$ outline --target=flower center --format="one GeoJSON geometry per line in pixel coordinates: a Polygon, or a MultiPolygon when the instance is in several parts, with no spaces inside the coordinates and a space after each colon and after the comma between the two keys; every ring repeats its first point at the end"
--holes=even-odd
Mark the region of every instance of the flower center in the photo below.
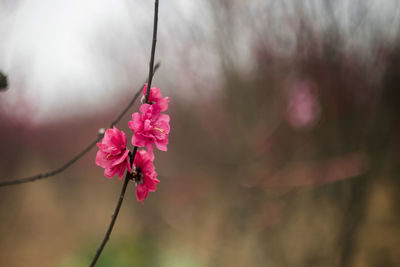
{"type": "Polygon", "coordinates": [[[139,167],[134,167],[132,173],[133,178],[135,182],[136,186],[139,185],[143,184],[143,173],[141,168],[139,167]]]}

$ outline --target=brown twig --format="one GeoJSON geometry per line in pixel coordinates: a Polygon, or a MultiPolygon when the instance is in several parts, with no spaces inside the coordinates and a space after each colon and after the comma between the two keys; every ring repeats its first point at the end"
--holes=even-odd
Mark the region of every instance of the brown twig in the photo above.
{"type": "MultiPolygon", "coordinates": [[[[126,190],[129,180],[132,178],[131,173],[127,172],[125,176],[124,182],[121,191],[118,202],[109,225],[104,238],[102,242],[97,250],[95,255],[91,262],[90,267],[96,266],[95,265],[105,246],[107,242],[108,241],[114,226],[116,220],[119,213],[120,208],[122,204],[126,190]]],[[[133,153],[129,153],[130,157],[131,166],[132,166],[133,160],[136,154],[137,148],[135,147],[133,151],[133,153]]]]}
{"type": "Polygon", "coordinates": [[[153,69],[155,54],[156,45],[157,39],[158,19],[158,4],[159,6],[158,0],[155,0],[154,14],[153,31],[153,37],[152,42],[151,55],[149,65],[148,85],[146,93],[145,102],[148,103],[148,102],[150,91],[153,75],[153,69]]]}

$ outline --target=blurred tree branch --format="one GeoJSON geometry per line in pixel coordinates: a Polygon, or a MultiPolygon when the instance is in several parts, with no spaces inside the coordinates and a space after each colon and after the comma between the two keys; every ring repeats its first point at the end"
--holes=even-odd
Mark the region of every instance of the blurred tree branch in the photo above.
{"type": "Polygon", "coordinates": [[[0,71],[0,91],[7,89],[8,85],[7,77],[4,73],[0,71]]]}

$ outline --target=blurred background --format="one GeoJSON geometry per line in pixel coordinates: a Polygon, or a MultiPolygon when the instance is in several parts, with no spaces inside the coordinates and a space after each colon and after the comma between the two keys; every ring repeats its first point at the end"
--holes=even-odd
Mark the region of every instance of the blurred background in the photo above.
{"type": "MultiPolygon", "coordinates": [[[[160,2],[159,29],[156,58],[162,64],[152,83],[170,97],[171,134],[167,153],[157,151],[155,163],[161,184],[142,204],[136,202],[134,184],[130,184],[114,230],[97,266],[374,266],[400,266],[400,127],[400,3],[396,0],[344,0],[328,1],[219,0],[197,1],[172,0],[160,2]]],[[[18,178],[54,169],[70,159],[96,137],[98,129],[108,126],[146,79],[150,51],[154,1],[0,0],[0,70],[8,75],[8,89],[0,91],[0,180],[18,178]]],[[[96,148],[57,177],[26,184],[0,188],[0,266],[87,266],[103,237],[118,198],[122,182],[116,178],[107,179],[94,163],[96,148]]],[[[131,136],[127,122],[138,107],[137,103],[117,126],[131,136]]]]}

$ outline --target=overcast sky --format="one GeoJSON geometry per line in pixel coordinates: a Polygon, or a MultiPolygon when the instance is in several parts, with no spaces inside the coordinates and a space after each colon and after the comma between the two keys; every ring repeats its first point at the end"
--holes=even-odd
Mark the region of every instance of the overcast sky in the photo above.
{"type": "MultiPolygon", "coordinates": [[[[32,1],[0,0],[0,69],[9,75],[10,90],[0,93],[1,110],[10,116],[28,116],[31,120],[39,122],[78,114],[82,112],[93,114],[104,107],[101,103],[113,104],[113,96],[116,90],[122,91],[132,89],[143,81],[147,72],[151,38],[153,1],[147,0],[38,0],[32,1]]],[[[159,81],[164,77],[178,79],[183,76],[175,72],[181,71],[176,65],[185,57],[189,57],[184,62],[201,57],[206,63],[202,66],[195,62],[195,71],[201,79],[211,79],[217,64],[210,48],[212,44],[212,35],[215,31],[206,10],[211,6],[204,1],[173,0],[165,1],[161,0],[160,5],[160,31],[157,54],[159,59],[168,64],[161,71],[159,81]],[[186,35],[194,39],[179,39],[178,35],[186,35]],[[187,40],[187,45],[181,42],[187,40]],[[177,50],[181,58],[176,55],[177,50]]],[[[399,3],[395,0],[379,0],[363,1],[341,0],[336,2],[334,16],[338,17],[340,30],[345,34],[353,34],[348,31],[358,21],[353,21],[356,13],[365,9],[367,14],[362,25],[368,28],[375,27],[375,32],[383,33],[378,38],[394,38],[398,33],[399,3]],[[361,3],[365,8],[357,8],[361,3]]],[[[280,23],[283,12],[275,5],[276,1],[233,1],[247,6],[248,10],[260,18],[256,26],[268,32],[275,28],[275,34],[291,39],[291,32],[280,23]],[[275,18],[275,25],[266,22],[265,15],[275,18]]],[[[301,1],[305,4],[318,9],[306,8],[309,17],[314,20],[322,28],[330,23],[319,1],[301,1]]],[[[246,53],[247,42],[246,24],[243,25],[236,37],[239,59],[244,62],[250,58],[246,53]]],[[[353,45],[359,46],[374,38],[365,33],[363,38],[355,38],[353,45]]],[[[290,4],[286,6],[289,14],[294,5],[290,4]]],[[[286,1],[291,4],[297,1],[286,1]]],[[[188,81],[179,81],[183,84],[188,81]]]]}
{"type": "MultiPolygon", "coordinates": [[[[53,118],[55,113],[59,113],[60,117],[98,110],[103,107],[99,103],[113,104],[115,90],[129,90],[142,83],[147,73],[152,34],[153,2],[133,0],[125,1],[93,0],[37,0],[33,1],[0,1],[0,67],[9,77],[9,90],[0,94],[1,109],[11,116],[29,116],[31,120],[40,121],[53,118]]],[[[189,12],[190,5],[181,5],[181,1],[174,1],[173,6],[181,6],[180,11],[189,12]]],[[[160,3],[160,18],[165,16],[163,3],[160,3]]]]}
{"type": "MultiPolygon", "coordinates": [[[[10,89],[1,95],[2,105],[9,112],[18,111],[17,106],[28,105],[29,109],[20,111],[22,116],[29,112],[33,120],[40,120],[50,118],[56,112],[60,113],[62,118],[69,113],[72,107],[81,109],[80,112],[90,110],[100,101],[104,101],[108,91],[126,85],[128,81],[124,81],[123,75],[119,74],[117,79],[110,80],[111,71],[119,71],[115,68],[108,68],[104,65],[109,59],[101,60],[102,54],[106,57],[110,57],[110,50],[124,49],[124,45],[129,44],[133,45],[132,39],[126,36],[137,36],[137,30],[133,27],[135,19],[130,13],[125,1],[92,0],[88,1],[66,0],[36,0],[34,1],[21,1],[15,6],[11,3],[8,9],[2,10],[1,15],[0,67],[9,75],[10,89]]],[[[142,6],[138,5],[137,12],[142,13],[142,6]]]]}

